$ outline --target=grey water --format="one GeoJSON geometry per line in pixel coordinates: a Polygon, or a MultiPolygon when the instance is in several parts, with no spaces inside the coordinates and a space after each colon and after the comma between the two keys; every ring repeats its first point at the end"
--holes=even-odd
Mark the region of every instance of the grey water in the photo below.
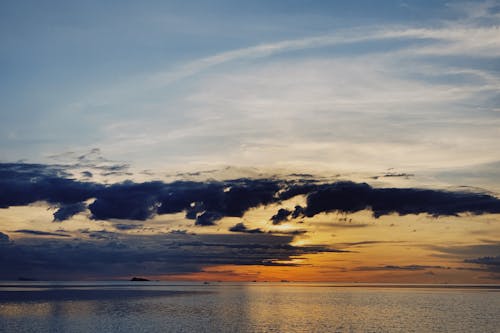
{"type": "Polygon", "coordinates": [[[223,283],[139,282],[0,282],[0,332],[232,332],[483,332],[500,332],[500,286],[418,285],[382,285],[307,283],[223,283]]]}

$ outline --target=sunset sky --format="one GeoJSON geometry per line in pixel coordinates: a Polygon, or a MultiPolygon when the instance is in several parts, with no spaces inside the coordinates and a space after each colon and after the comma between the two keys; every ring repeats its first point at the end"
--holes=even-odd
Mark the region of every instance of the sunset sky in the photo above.
{"type": "Polygon", "coordinates": [[[0,2],[0,279],[129,279],[132,275],[167,280],[387,282],[412,283],[500,283],[500,1],[9,1],[0,2]]]}

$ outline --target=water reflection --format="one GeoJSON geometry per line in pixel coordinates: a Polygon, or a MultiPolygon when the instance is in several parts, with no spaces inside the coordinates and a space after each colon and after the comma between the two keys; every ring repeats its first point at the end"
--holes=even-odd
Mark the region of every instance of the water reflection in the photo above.
{"type": "Polygon", "coordinates": [[[375,288],[369,287],[349,288],[312,284],[212,284],[208,286],[191,284],[167,285],[146,285],[141,286],[116,286],[115,290],[109,287],[95,286],[61,288],[56,292],[41,288],[37,296],[35,291],[8,299],[9,292],[0,289],[0,332],[7,332],[229,332],[484,332],[495,332],[500,323],[498,312],[500,301],[498,292],[480,289],[476,290],[408,288],[375,288]],[[82,299],[82,290],[86,296],[82,299]]]}

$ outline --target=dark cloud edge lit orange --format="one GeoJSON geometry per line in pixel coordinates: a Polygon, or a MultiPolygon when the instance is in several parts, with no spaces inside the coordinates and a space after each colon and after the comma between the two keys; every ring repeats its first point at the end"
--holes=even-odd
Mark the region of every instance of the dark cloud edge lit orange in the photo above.
{"type": "MultiPolygon", "coordinates": [[[[0,189],[3,194],[1,208],[30,205],[40,201],[56,208],[52,216],[55,224],[87,211],[90,221],[111,220],[117,231],[81,231],[85,238],[73,238],[63,230],[52,232],[37,230],[34,223],[31,229],[8,230],[17,236],[13,241],[6,233],[1,233],[2,264],[10,269],[3,272],[1,279],[14,279],[25,276],[48,279],[114,278],[140,274],[165,278],[202,279],[206,278],[248,280],[252,271],[273,270],[273,274],[262,274],[261,278],[273,280],[273,276],[293,278],[299,268],[311,265],[299,259],[326,253],[348,254],[356,251],[356,246],[383,243],[369,240],[347,244],[310,244],[306,246],[293,245],[294,237],[308,232],[299,228],[290,231],[266,232],[258,228],[249,228],[242,222],[236,223],[233,227],[214,234],[203,234],[204,226],[216,226],[219,220],[225,217],[243,217],[248,209],[278,203],[300,195],[306,196],[306,205],[290,210],[281,208],[267,221],[271,225],[278,225],[293,219],[311,217],[321,213],[353,213],[370,209],[375,220],[387,214],[407,215],[425,214],[432,217],[491,214],[500,213],[500,200],[493,195],[480,192],[409,188],[377,188],[364,183],[345,181],[329,182],[319,181],[309,175],[297,174],[295,179],[263,178],[243,178],[223,181],[125,182],[106,184],[76,180],[60,165],[16,163],[1,163],[0,168],[0,189]],[[157,215],[184,213],[186,220],[191,220],[196,233],[179,230],[155,235],[132,235],[118,232],[140,227],[140,223],[157,215]],[[216,267],[226,267],[221,271],[232,272],[224,276],[216,267]]],[[[493,282],[498,270],[498,243],[491,243],[489,256],[474,257],[472,252],[463,261],[465,266],[452,269],[490,272],[493,282]]],[[[409,263],[401,265],[356,266],[352,270],[356,272],[388,272],[394,275],[423,271],[431,275],[432,270],[449,270],[446,266],[409,263]]],[[[442,253],[453,253],[453,247],[437,249],[442,253]]],[[[303,273],[298,279],[315,279],[303,273]]]]}

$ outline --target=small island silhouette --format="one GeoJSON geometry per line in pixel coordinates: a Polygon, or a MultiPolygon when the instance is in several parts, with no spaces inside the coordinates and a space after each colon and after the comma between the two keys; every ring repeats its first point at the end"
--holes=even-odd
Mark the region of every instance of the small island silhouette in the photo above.
{"type": "Polygon", "coordinates": [[[138,277],[134,277],[129,280],[131,281],[150,281],[149,279],[138,277]]]}

